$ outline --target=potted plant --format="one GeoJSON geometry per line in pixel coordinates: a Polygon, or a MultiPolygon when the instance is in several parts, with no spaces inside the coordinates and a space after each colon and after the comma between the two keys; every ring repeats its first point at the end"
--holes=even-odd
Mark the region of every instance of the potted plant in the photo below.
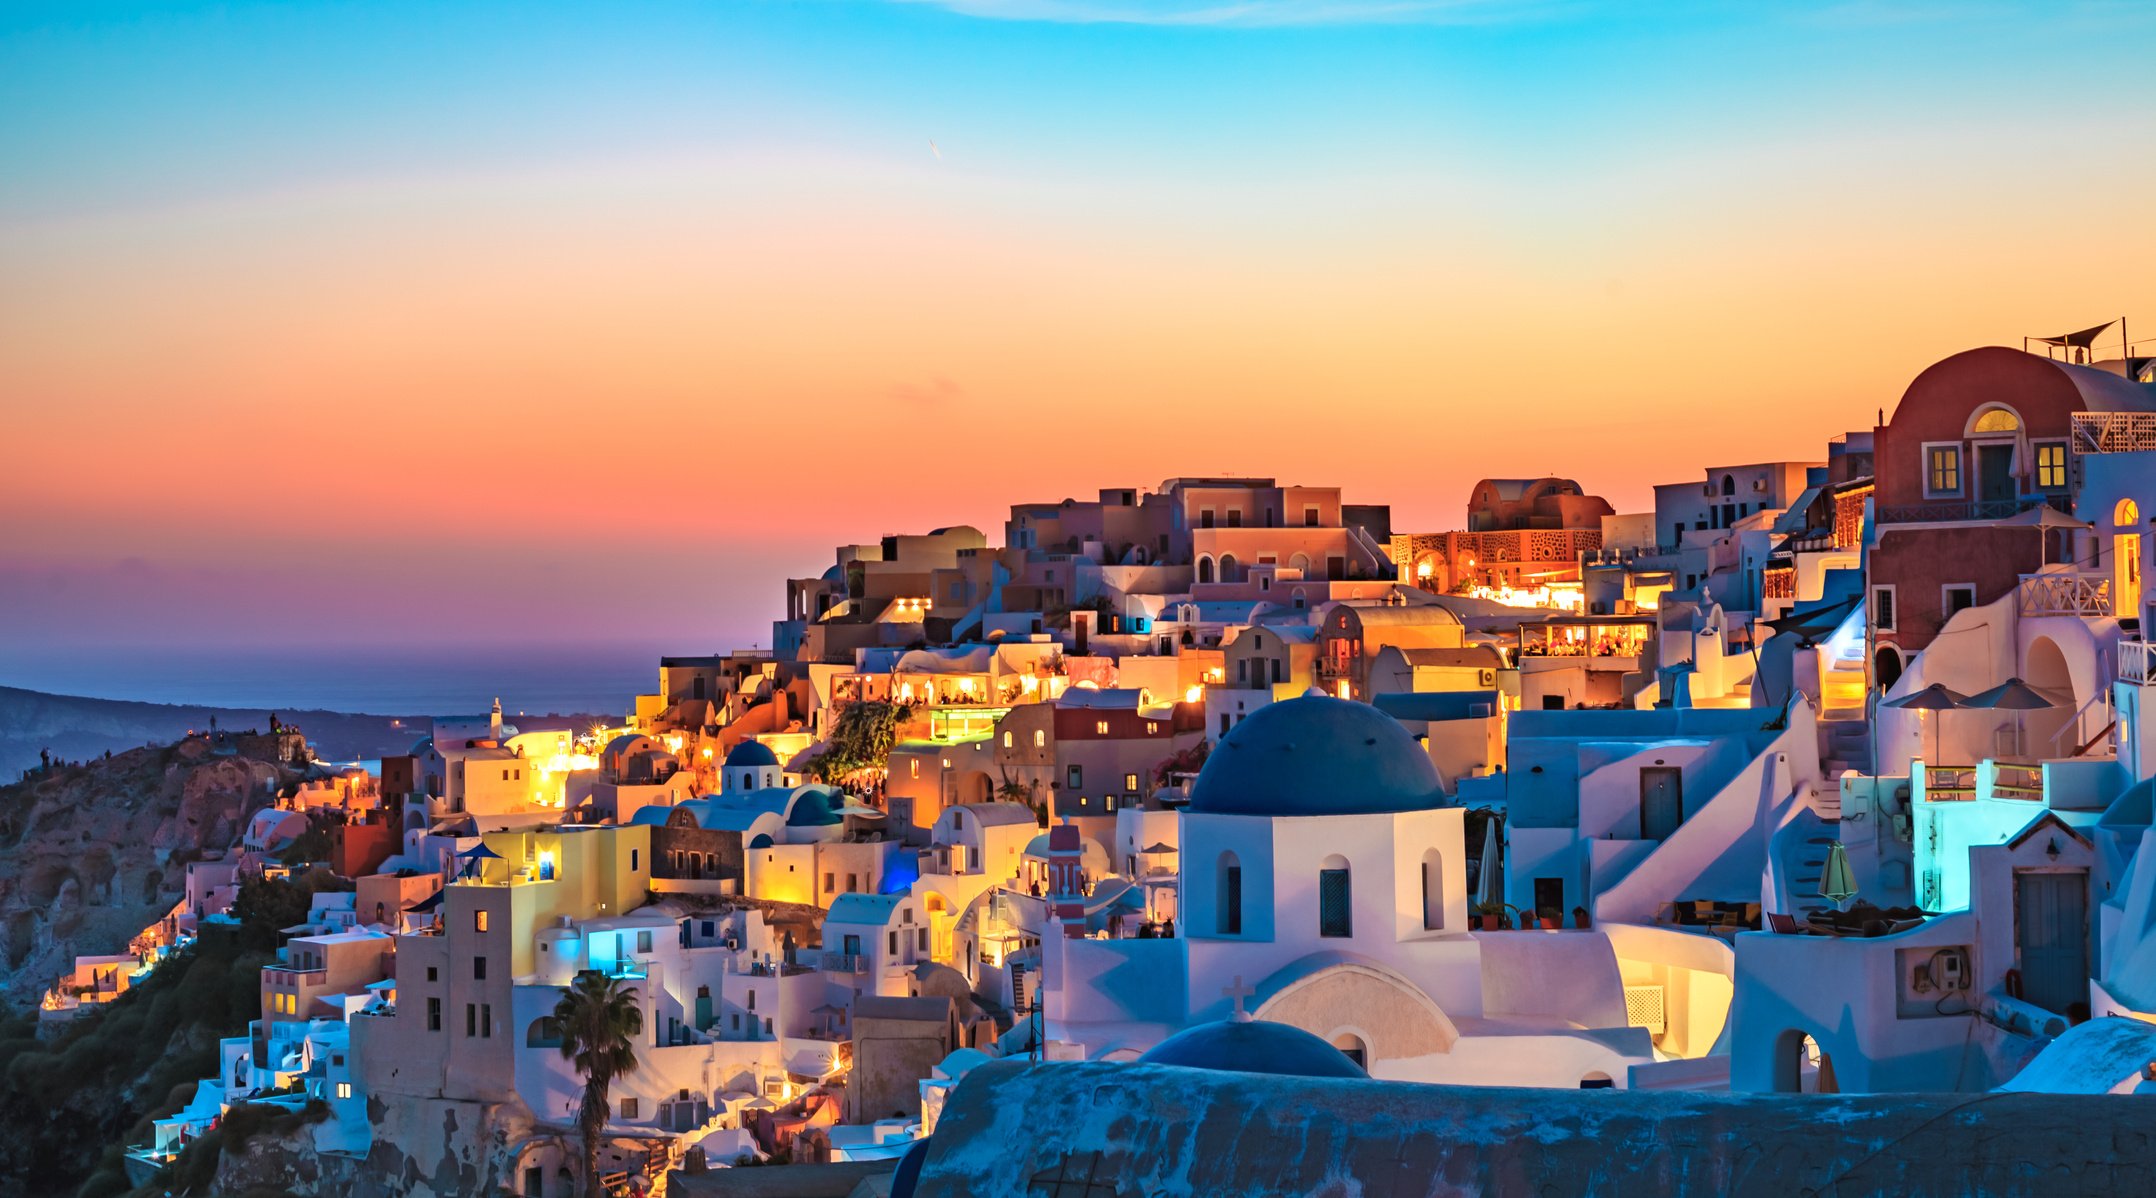
{"type": "Polygon", "coordinates": [[[1545,930],[1557,930],[1560,926],[1560,921],[1557,911],[1551,908],[1545,908],[1538,911],[1539,926],[1545,930]]]}
{"type": "Polygon", "coordinates": [[[1478,904],[1475,911],[1479,917],[1481,931],[1495,931],[1504,928],[1506,920],[1506,905],[1500,902],[1478,904]]]}

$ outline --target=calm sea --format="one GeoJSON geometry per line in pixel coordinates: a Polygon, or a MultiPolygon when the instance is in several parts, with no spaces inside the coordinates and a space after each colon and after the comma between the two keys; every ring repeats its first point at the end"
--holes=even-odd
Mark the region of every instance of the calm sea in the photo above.
{"type": "Polygon", "coordinates": [[[438,648],[207,648],[181,647],[57,649],[0,645],[0,684],[51,693],[165,703],[396,715],[439,715],[483,712],[499,696],[506,712],[615,714],[627,711],[635,694],[655,688],[660,653],[702,650],[611,644],[438,648]]]}

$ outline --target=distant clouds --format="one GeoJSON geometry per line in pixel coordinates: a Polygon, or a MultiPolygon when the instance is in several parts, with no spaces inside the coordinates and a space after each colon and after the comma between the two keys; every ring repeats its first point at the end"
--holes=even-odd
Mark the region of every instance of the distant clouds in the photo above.
{"type": "Polygon", "coordinates": [[[928,4],[971,16],[1005,20],[1079,24],[1128,24],[1174,26],[1284,27],[1344,24],[1418,23],[1423,24],[1481,24],[1545,18],[1584,7],[1568,0],[898,0],[903,3],[928,4]]]}

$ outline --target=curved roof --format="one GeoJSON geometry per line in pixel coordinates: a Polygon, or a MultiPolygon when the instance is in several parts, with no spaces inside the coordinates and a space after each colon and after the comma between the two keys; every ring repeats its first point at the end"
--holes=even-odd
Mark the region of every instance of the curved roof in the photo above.
{"type": "Polygon", "coordinates": [[[774,751],[761,742],[751,739],[739,743],[729,752],[723,766],[733,768],[775,766],[780,764],[774,751]]]}
{"type": "Polygon", "coordinates": [[[1440,780],[1425,749],[1395,720],[1365,703],[1313,695],[1266,705],[1235,726],[1211,753],[1192,786],[1187,810],[1191,813],[1284,816],[1397,813],[1441,806],[1440,780]]]}
{"type": "Polygon", "coordinates": [[[1201,1023],[1170,1036],[1140,1056],[1139,1062],[1219,1071],[1286,1076],[1335,1078],[1367,1078],[1369,1074],[1339,1050],[1314,1034],[1286,1024],[1259,1020],[1201,1023]]]}
{"type": "Polygon", "coordinates": [[[1461,618],[1449,609],[1434,603],[1404,606],[1392,606],[1374,603],[1365,604],[1347,603],[1342,605],[1351,608],[1362,625],[1366,627],[1381,625],[1463,624],[1461,618]]]}

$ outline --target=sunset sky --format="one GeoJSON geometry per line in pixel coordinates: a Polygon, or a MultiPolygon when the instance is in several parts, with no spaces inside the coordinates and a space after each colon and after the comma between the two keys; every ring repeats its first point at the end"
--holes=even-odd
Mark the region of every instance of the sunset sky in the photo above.
{"type": "Polygon", "coordinates": [[[1560,472],[1630,511],[1711,462],[1820,457],[1827,437],[1872,423],[1921,367],[1955,350],[2128,317],[2156,336],[2156,4],[1620,4],[1386,0],[706,0],[694,4],[570,5],[7,3],[0,20],[0,657],[74,646],[637,642],[691,653],[768,639],[786,576],[821,572],[833,544],[964,521],[998,534],[1008,505],[1217,471],[1341,485],[1414,531],[1455,527],[1477,477],[1560,472]]]}

